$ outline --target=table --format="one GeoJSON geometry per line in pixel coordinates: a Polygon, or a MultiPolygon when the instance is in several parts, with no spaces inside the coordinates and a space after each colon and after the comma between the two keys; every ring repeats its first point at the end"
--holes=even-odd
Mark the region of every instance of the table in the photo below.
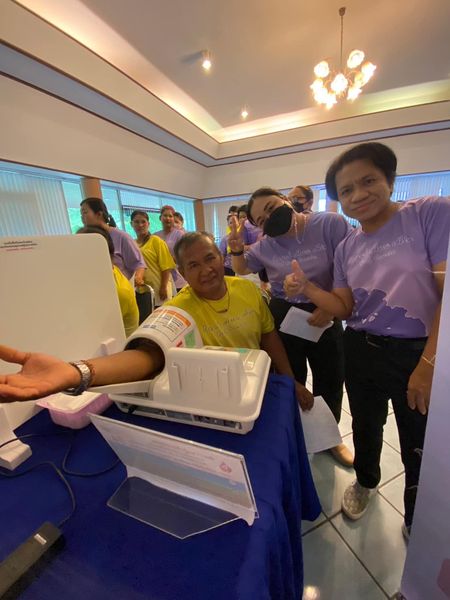
{"type": "MultiPolygon", "coordinates": [[[[125,478],[125,468],[121,463],[107,473],[92,478],[67,476],[75,493],[77,504],[76,513],[62,526],[67,545],[39,577],[20,595],[23,600],[45,600],[59,598],[66,600],[144,600],[207,600],[300,600],[303,583],[303,569],[301,539],[301,519],[315,519],[321,510],[310,472],[293,385],[289,378],[270,375],[261,414],[252,431],[245,436],[125,414],[113,406],[106,412],[107,416],[244,454],[260,516],[251,527],[239,520],[191,538],[179,540],[107,507],[106,502],[125,478]]],[[[0,476],[0,560],[4,558],[45,521],[60,522],[70,511],[70,499],[64,486],[51,468],[45,465],[21,477],[9,479],[0,476]]],[[[59,466],[72,440],[73,444],[68,469],[79,472],[96,472],[114,463],[115,455],[93,425],[74,433],[51,422],[47,411],[43,411],[18,429],[17,434],[69,432],[67,435],[48,435],[29,439],[34,455],[17,469],[16,473],[44,461],[53,461],[59,466]]]]}

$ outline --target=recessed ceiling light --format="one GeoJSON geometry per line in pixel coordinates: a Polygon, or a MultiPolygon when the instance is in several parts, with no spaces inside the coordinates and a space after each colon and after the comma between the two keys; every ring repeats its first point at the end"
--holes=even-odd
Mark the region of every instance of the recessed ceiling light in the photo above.
{"type": "Polygon", "coordinates": [[[241,112],[241,117],[242,119],[246,119],[248,117],[249,113],[247,108],[245,107],[244,107],[241,112]]]}
{"type": "Polygon", "coordinates": [[[206,72],[210,71],[212,64],[210,52],[206,50],[207,51],[203,51],[202,56],[202,67],[206,72]]]}

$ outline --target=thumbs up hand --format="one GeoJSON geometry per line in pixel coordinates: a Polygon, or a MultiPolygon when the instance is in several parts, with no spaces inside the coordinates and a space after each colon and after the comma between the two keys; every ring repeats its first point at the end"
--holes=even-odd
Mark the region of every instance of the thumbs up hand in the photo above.
{"type": "Polygon", "coordinates": [[[292,260],[291,264],[292,272],[291,274],[287,275],[284,281],[284,290],[287,296],[288,297],[292,297],[297,295],[303,292],[305,287],[308,281],[297,260],[292,260]]]}

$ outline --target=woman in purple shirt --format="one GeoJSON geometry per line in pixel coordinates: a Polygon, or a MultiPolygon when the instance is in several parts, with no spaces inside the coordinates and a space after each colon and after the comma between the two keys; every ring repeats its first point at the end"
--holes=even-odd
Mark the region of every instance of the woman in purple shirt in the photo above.
{"type": "MultiPolygon", "coordinates": [[[[165,241],[173,258],[175,261],[174,247],[177,242],[185,234],[184,230],[178,229],[175,226],[175,211],[173,207],[169,205],[166,205],[160,208],[160,220],[163,226],[162,230],[155,232],[155,235],[159,237],[165,241]]],[[[176,269],[173,269],[172,274],[177,292],[186,285],[186,281],[184,279],[176,269]]]]}
{"type": "Polygon", "coordinates": [[[318,306],[348,321],[344,341],[346,364],[345,380],[353,419],[356,480],[346,489],[342,503],[343,512],[354,521],[364,514],[380,480],[380,457],[389,398],[392,402],[399,433],[402,460],[405,468],[404,517],[403,534],[408,538],[413,517],[434,365],[442,293],[450,229],[450,202],[448,198],[431,197],[396,203],[390,200],[396,175],[397,159],[391,149],[381,143],[365,143],[347,150],[333,162],[326,175],[327,194],[332,198],[339,200],[345,213],[359,221],[361,226],[353,231],[338,247],[335,256],[334,286],[331,294],[311,282],[302,264],[293,263],[293,272],[285,280],[286,295],[304,294],[318,306]]]}
{"type": "MultiPolygon", "coordinates": [[[[304,264],[310,278],[323,289],[331,291],[333,279],[333,263],[335,249],[350,231],[350,226],[342,216],[335,213],[297,213],[284,195],[271,188],[261,188],[252,194],[248,204],[248,217],[252,224],[262,228],[266,236],[245,249],[241,231],[235,223],[229,238],[233,270],[241,275],[266,270],[272,293],[270,308],[278,330],[289,309],[294,306],[312,313],[308,323],[317,326],[326,326],[335,316],[331,311],[325,312],[318,308],[303,294],[287,299],[283,287],[284,280],[290,271],[292,259],[298,259],[304,264]]],[[[325,330],[317,343],[279,331],[296,379],[304,385],[306,381],[308,360],[313,376],[313,394],[323,396],[338,423],[340,418],[344,377],[342,323],[335,319],[333,326],[325,330]]],[[[354,458],[343,443],[332,449],[333,457],[346,466],[351,466],[354,458]]]]}
{"type": "Polygon", "coordinates": [[[84,226],[96,226],[107,230],[114,244],[114,249],[113,262],[129,280],[134,276],[136,286],[144,284],[144,274],[146,266],[140,251],[137,247],[132,238],[125,232],[113,226],[112,219],[108,212],[103,200],[95,198],[87,198],[82,201],[80,205],[81,218],[84,226]]]}

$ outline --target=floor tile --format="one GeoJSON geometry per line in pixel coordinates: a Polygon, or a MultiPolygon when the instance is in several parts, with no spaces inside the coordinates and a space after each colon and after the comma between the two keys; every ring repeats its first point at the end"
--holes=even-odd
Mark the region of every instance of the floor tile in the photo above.
{"type": "Polygon", "coordinates": [[[339,424],[339,429],[342,437],[352,433],[352,418],[349,413],[348,414],[345,410],[341,410],[341,418],[339,424]]]}
{"type": "MultiPolygon", "coordinates": [[[[381,458],[381,478],[380,485],[398,476],[404,470],[400,454],[389,445],[387,443],[383,443],[381,458]]],[[[347,435],[343,440],[351,451],[354,451],[353,441],[351,435],[347,435]]]]}
{"type": "MultiPolygon", "coordinates": [[[[341,508],[342,497],[345,489],[355,478],[355,474],[353,469],[343,467],[336,462],[329,452],[321,452],[310,457],[310,463],[314,481],[316,488],[322,507],[323,512],[328,516],[335,515],[341,508]]],[[[348,440],[348,435],[344,440],[348,440]]]]}
{"type": "Polygon", "coordinates": [[[304,567],[304,589],[303,600],[361,600],[381,600],[386,598],[380,589],[340,537],[330,523],[326,523],[303,537],[304,567]]]}
{"type": "Polygon", "coordinates": [[[304,535],[312,529],[313,529],[322,523],[326,521],[326,517],[323,512],[321,512],[318,518],[313,521],[302,520],[301,525],[302,536],[303,535],[304,535]]]}
{"type": "Polygon", "coordinates": [[[391,414],[389,414],[384,428],[384,432],[383,437],[384,441],[394,448],[400,453],[400,445],[397,426],[395,416],[392,412],[391,414]]]}
{"type": "Polygon", "coordinates": [[[396,478],[392,481],[383,486],[378,492],[387,500],[403,515],[404,511],[403,495],[405,483],[405,477],[403,473],[396,478]]]}
{"type": "Polygon", "coordinates": [[[343,396],[342,404],[342,408],[346,413],[350,415],[351,413],[349,405],[348,397],[346,393],[344,393],[343,396]]]}
{"type": "Polygon", "coordinates": [[[406,545],[401,530],[403,518],[380,494],[376,494],[372,500],[366,514],[359,521],[351,521],[344,517],[342,513],[333,518],[332,523],[386,593],[391,596],[399,590],[406,554],[406,545]]]}

